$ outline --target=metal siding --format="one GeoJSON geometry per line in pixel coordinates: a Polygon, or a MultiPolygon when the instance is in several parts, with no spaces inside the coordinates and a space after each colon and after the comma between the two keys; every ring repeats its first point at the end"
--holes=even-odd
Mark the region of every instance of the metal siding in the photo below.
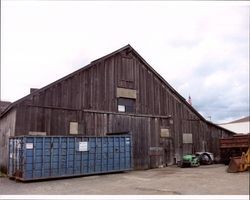
{"type": "Polygon", "coordinates": [[[133,168],[132,157],[132,139],[130,135],[114,135],[116,136],[98,137],[68,137],[64,136],[44,137],[33,137],[25,136],[10,138],[9,143],[10,148],[9,157],[9,165],[8,176],[25,181],[31,180],[57,178],[71,176],[76,176],[94,174],[106,173],[131,170],[133,168]],[[87,142],[87,149],[83,149],[79,148],[80,142],[87,142]]]}

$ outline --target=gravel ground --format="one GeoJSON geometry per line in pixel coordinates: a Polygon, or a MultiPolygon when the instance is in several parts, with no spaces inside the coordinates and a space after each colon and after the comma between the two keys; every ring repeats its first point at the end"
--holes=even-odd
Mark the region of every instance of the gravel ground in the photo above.
{"type": "Polygon", "coordinates": [[[216,165],[202,166],[195,168],[179,168],[175,166],[170,166],[165,168],[161,168],[141,171],[135,171],[111,174],[89,176],[63,179],[40,181],[24,183],[11,180],[6,177],[0,177],[0,195],[52,195],[54,194],[61,195],[65,194],[70,195],[249,195],[249,172],[235,173],[226,173],[226,166],[218,164],[216,165]]]}

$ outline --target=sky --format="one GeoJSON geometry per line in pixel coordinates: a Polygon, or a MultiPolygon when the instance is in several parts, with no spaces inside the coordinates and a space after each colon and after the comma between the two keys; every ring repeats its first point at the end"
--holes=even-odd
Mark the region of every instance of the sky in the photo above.
{"type": "Polygon", "coordinates": [[[249,18],[250,2],[228,2],[224,1],[216,2],[199,2],[195,1],[189,2],[140,1],[136,2],[128,1],[1,1],[1,100],[14,102],[29,93],[30,88],[40,88],[88,64],[94,60],[129,44],[171,85],[186,99],[191,96],[193,107],[207,119],[215,123],[227,122],[249,115],[249,18]]]}

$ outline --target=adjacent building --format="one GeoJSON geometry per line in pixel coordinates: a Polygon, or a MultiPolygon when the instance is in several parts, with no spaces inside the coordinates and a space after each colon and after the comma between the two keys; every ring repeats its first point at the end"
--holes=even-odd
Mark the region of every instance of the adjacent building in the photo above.
{"type": "Polygon", "coordinates": [[[0,101],[0,113],[4,111],[11,103],[12,102],[4,101],[0,101]]]}
{"type": "Polygon", "coordinates": [[[249,134],[250,132],[250,116],[246,117],[244,117],[240,119],[232,121],[227,123],[220,124],[218,125],[224,128],[234,132],[238,134],[249,134]]]}
{"type": "Polygon", "coordinates": [[[128,45],[116,51],[92,62],[88,65],[38,90],[34,90],[28,95],[9,105],[0,115],[0,139],[1,143],[0,154],[0,165],[3,172],[7,167],[8,138],[11,136],[26,135],[70,135],[75,136],[79,135],[96,136],[100,136],[130,132],[133,139],[133,156],[135,169],[145,169],[157,167],[161,165],[172,164],[179,160],[185,154],[197,151],[211,151],[215,156],[219,156],[219,138],[224,138],[235,133],[216,125],[208,121],[202,116],[172,87],[129,45],[128,45]]]}

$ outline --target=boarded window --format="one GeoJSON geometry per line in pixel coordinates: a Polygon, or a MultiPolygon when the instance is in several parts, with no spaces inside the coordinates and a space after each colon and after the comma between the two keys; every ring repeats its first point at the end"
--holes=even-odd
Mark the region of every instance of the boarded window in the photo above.
{"type": "Polygon", "coordinates": [[[69,133],[72,134],[78,134],[78,122],[70,122],[70,129],[69,133]]]}
{"type": "Polygon", "coordinates": [[[121,112],[128,112],[132,113],[135,112],[135,101],[134,99],[124,98],[118,98],[118,111],[121,112]]]}
{"type": "Polygon", "coordinates": [[[160,133],[160,137],[164,138],[169,137],[170,137],[169,129],[167,128],[162,128],[160,133]]]}
{"type": "Polygon", "coordinates": [[[188,144],[193,143],[192,140],[192,134],[190,133],[184,133],[183,136],[183,143],[188,144]]]}
{"type": "Polygon", "coordinates": [[[117,96],[118,98],[121,97],[125,98],[136,99],[136,90],[131,89],[119,88],[118,86],[117,91],[117,96]]]}
{"type": "Polygon", "coordinates": [[[128,88],[132,89],[135,88],[135,76],[133,58],[130,58],[126,56],[121,58],[121,62],[119,64],[117,68],[118,70],[118,85],[119,87],[128,88]]]}
{"type": "Polygon", "coordinates": [[[29,135],[36,136],[46,136],[46,132],[30,131],[29,130],[29,135]]]}
{"type": "Polygon", "coordinates": [[[121,74],[121,80],[126,81],[128,81],[133,82],[134,80],[133,65],[133,59],[126,58],[122,58],[122,66],[120,74],[121,74]]]}

